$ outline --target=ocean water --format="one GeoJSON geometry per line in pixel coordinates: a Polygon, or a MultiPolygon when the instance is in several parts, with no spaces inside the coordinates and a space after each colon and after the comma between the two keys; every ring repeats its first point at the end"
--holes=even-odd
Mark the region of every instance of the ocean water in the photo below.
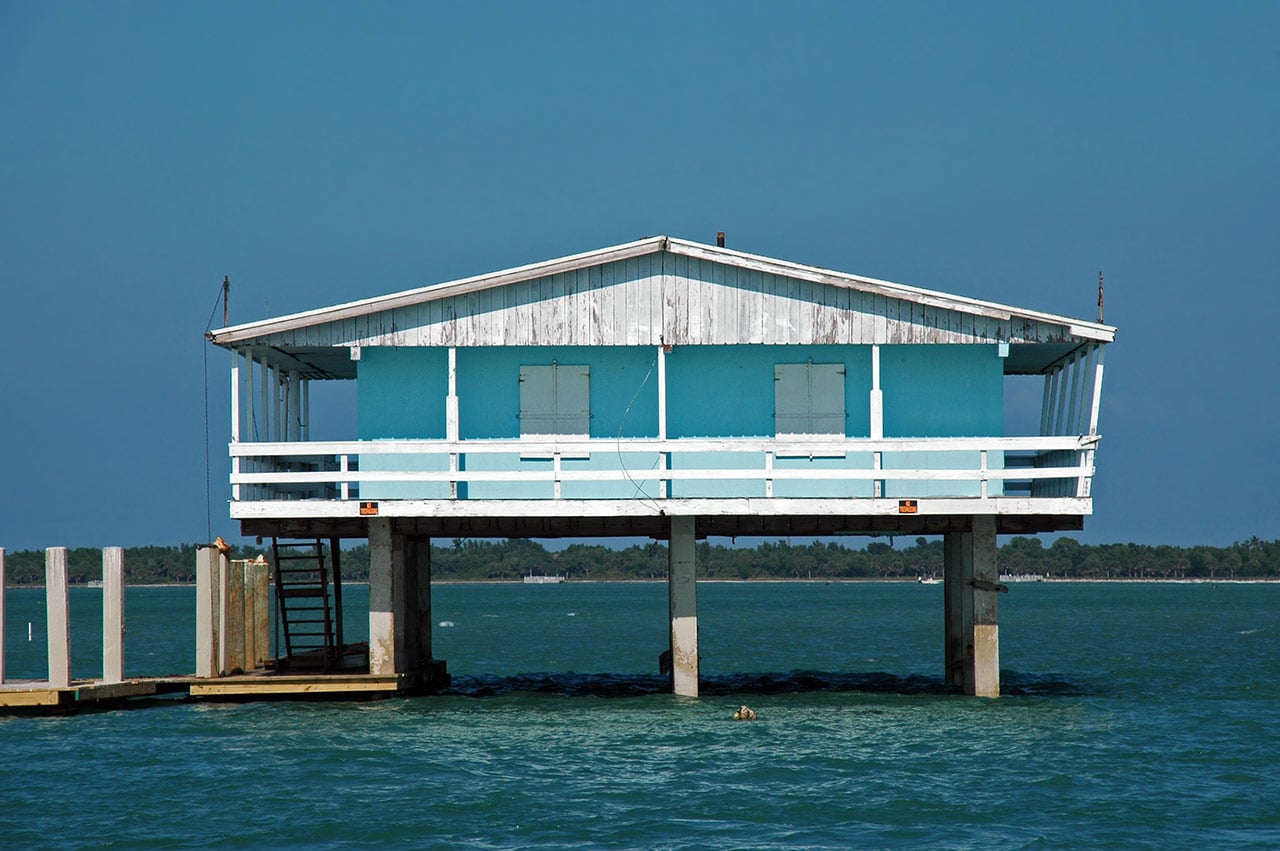
{"type": "MultiPolygon", "coordinates": [[[[322,702],[210,704],[155,700],[131,709],[62,717],[0,716],[0,847],[366,847],[513,848],[1176,847],[1280,847],[1280,584],[1014,584],[1000,602],[1003,697],[991,701],[949,694],[941,682],[943,588],[900,583],[702,583],[698,589],[704,694],[696,700],[665,695],[655,661],[666,640],[666,588],[662,584],[444,585],[434,587],[435,655],[448,660],[455,684],[446,695],[357,703],[322,702]],[[758,711],[755,723],[730,720],[741,702],[758,711]]],[[[127,671],[132,675],[191,671],[193,588],[130,588],[127,593],[127,671]]],[[[44,676],[42,591],[8,590],[8,676],[44,676]]],[[[100,591],[72,589],[74,674],[89,677],[99,670],[100,591]]],[[[366,589],[347,588],[349,640],[364,638],[366,589]]]]}

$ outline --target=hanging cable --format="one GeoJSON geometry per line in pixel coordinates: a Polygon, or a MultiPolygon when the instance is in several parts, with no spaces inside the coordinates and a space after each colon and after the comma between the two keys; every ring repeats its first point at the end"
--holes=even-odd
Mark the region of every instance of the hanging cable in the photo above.
{"type": "MultiPolygon", "coordinates": [[[[207,341],[202,343],[203,370],[204,438],[204,451],[206,498],[206,520],[207,530],[205,541],[213,541],[212,526],[211,464],[210,446],[208,352],[207,341]]],[[[228,282],[224,276],[224,282],[220,284],[205,329],[206,336],[211,329],[218,307],[219,301],[224,301],[228,282]]]]}

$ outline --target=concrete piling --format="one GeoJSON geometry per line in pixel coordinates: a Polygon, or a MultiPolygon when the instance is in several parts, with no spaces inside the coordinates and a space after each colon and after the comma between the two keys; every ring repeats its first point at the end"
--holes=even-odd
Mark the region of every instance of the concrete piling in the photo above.
{"type": "Polygon", "coordinates": [[[699,690],[698,630],[696,603],[696,554],[695,521],[693,517],[672,517],[670,523],[669,558],[669,606],[671,626],[671,643],[673,690],[676,695],[697,697],[699,690]]]}

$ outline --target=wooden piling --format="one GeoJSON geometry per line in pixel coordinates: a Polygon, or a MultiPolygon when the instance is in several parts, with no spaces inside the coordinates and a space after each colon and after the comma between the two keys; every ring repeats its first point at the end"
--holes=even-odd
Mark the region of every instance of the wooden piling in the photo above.
{"type": "Polygon", "coordinates": [[[5,683],[5,587],[6,583],[5,570],[5,549],[0,546],[0,684],[5,683]]]}
{"type": "Polygon", "coordinates": [[[67,562],[67,547],[53,547],[46,550],[46,598],[47,632],[48,682],[51,687],[70,687],[71,670],[67,562]]]}
{"type": "Polygon", "coordinates": [[[227,663],[224,673],[228,674],[243,673],[246,669],[246,619],[245,562],[237,559],[229,561],[227,589],[227,616],[226,623],[227,663]]]}
{"type": "Polygon", "coordinates": [[[125,630],[124,605],[123,549],[119,547],[109,547],[103,549],[103,666],[102,681],[109,684],[120,683],[124,678],[124,642],[125,630]]]}
{"type": "Polygon", "coordinates": [[[219,656],[220,634],[220,574],[221,556],[213,546],[197,548],[196,559],[196,676],[202,678],[212,678],[220,672],[219,656]]]}

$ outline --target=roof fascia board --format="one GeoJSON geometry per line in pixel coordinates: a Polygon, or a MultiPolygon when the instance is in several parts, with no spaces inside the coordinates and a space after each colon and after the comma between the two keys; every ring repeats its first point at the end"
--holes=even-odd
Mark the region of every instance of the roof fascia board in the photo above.
{"type": "Polygon", "coordinates": [[[226,346],[247,340],[257,340],[268,335],[357,317],[446,297],[463,295],[485,289],[578,270],[586,267],[625,260],[665,250],[668,237],[658,236],[620,245],[420,288],[210,331],[207,336],[214,344],[226,346]]]}
{"type": "Polygon", "coordinates": [[[1016,317],[1065,326],[1071,335],[1102,342],[1114,342],[1116,329],[1111,326],[954,295],[907,285],[820,268],[674,238],[669,238],[667,249],[671,253],[714,262],[724,263],[756,271],[786,276],[823,284],[845,287],[949,310],[957,310],[1003,321],[1016,317]]]}

